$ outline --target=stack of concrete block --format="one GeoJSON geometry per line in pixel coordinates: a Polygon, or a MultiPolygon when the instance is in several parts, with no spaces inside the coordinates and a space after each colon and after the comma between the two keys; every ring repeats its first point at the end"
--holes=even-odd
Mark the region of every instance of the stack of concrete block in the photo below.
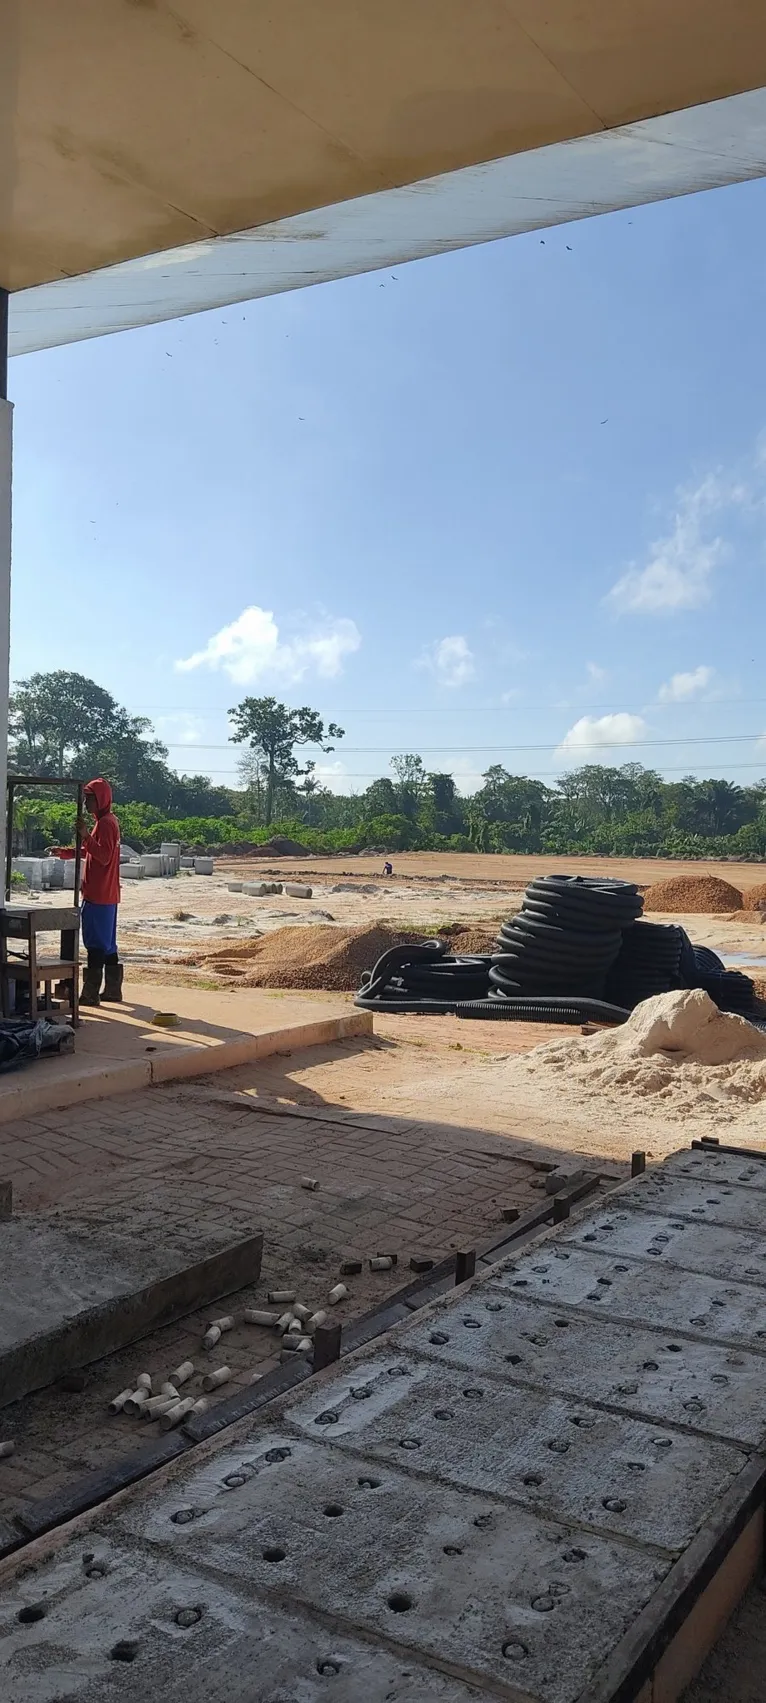
{"type": "Polygon", "coordinates": [[[43,886],[52,889],[63,889],[65,877],[64,878],[65,862],[74,860],[63,860],[54,856],[42,859],[43,886]]]}
{"type": "Polygon", "coordinates": [[[162,857],[160,853],[144,853],[141,858],[140,863],[146,877],[159,877],[163,874],[162,861],[162,857]]]}
{"type": "Polygon", "coordinates": [[[160,847],[160,854],[163,860],[163,875],[170,876],[176,875],[180,869],[181,851],[180,842],[163,842],[160,847]]]}
{"type": "Polygon", "coordinates": [[[42,871],[43,859],[29,856],[20,856],[12,859],[12,873],[22,875],[31,888],[42,889],[43,885],[43,876],[42,871]]]}

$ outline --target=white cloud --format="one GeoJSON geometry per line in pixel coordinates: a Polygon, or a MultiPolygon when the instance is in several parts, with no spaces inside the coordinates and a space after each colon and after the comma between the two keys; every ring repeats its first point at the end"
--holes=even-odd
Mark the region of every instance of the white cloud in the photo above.
{"type": "Polygon", "coordinates": [[[709,687],[713,680],[715,671],[710,667],[702,665],[691,671],[675,673],[671,679],[660,687],[657,700],[662,703],[679,703],[691,700],[709,687]]]}
{"type": "Polygon", "coordinates": [[[588,752],[594,748],[607,748],[638,743],[647,733],[647,725],[642,717],[624,712],[618,712],[597,717],[583,716],[567,732],[557,750],[557,756],[579,756],[589,761],[588,752]]]}
{"type": "Polygon", "coordinates": [[[334,792],[346,793],[350,790],[348,772],[346,765],[341,759],[330,761],[320,761],[316,763],[313,772],[314,778],[318,780],[322,787],[334,792]]]}
{"type": "Polygon", "coordinates": [[[171,746],[191,745],[198,744],[202,739],[204,728],[201,718],[192,714],[179,713],[170,715],[155,717],[155,724],[158,734],[165,743],[171,746]]]}
{"type": "Polygon", "coordinates": [[[253,685],[268,677],[290,684],[300,681],[310,672],[324,679],[336,678],[342,671],[344,658],[360,648],[361,636],[353,620],[342,618],[329,621],[314,630],[282,641],[273,613],[251,604],[233,621],[211,637],[203,649],[175,663],[176,670],[187,673],[201,667],[224,671],[236,685],[253,685]]]}
{"type": "Polygon", "coordinates": [[[694,490],[679,492],[676,510],[669,533],[652,544],[649,561],[643,568],[632,567],[613,586],[606,599],[619,613],[659,614],[699,607],[710,599],[713,572],[725,553],[724,540],[715,533],[712,523],[725,507],[743,502],[747,495],[743,487],[723,484],[712,474],[694,490]]]}
{"type": "Polygon", "coordinates": [[[452,635],[437,641],[424,653],[418,665],[429,669],[441,684],[450,688],[463,686],[473,679],[475,674],[475,663],[473,654],[465,637],[461,635],[452,635]]]}

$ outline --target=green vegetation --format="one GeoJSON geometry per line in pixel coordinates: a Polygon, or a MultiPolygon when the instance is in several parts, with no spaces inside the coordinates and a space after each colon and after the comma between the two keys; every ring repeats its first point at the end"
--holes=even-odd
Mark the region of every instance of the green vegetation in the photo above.
{"type": "MultiPolygon", "coordinates": [[[[493,764],[472,796],[460,796],[452,774],[427,771],[419,754],[403,753],[391,759],[392,776],[380,776],[362,794],[340,795],[322,787],[311,759],[299,766],[295,750],[310,745],[327,753],[344,731],[305,706],[295,711],[271,698],[246,700],[230,712],[233,742],[249,745],[240,763],[241,789],[214,787],[206,776],[177,776],[167,767],[167,752],[144,719],[130,716],[107,692],[82,676],[59,671],[20,682],[11,701],[10,767],[17,772],[52,776],[105,774],[113,785],[123,838],[139,850],[155,849],[162,840],[179,840],[187,846],[240,849],[284,835],[313,851],[400,850],[470,851],[700,858],[709,857],[766,858],[766,778],[745,789],[727,780],[688,777],[673,783],[635,762],[616,767],[592,764],[564,773],[553,788],[493,764]]],[[[28,790],[16,805],[17,850],[40,851],[48,844],[72,843],[74,810],[71,799],[53,801],[50,792],[28,790]]]]}

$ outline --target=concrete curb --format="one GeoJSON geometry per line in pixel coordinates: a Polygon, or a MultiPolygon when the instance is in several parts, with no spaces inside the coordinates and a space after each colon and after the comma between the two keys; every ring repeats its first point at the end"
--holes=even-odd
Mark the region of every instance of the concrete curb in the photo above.
{"type": "MultiPolygon", "coordinates": [[[[69,1076],[48,1080],[24,1077],[0,1094],[0,1126],[17,1120],[33,1118],[39,1113],[139,1090],[153,1085],[219,1072],[274,1055],[279,1052],[319,1046],[343,1039],[372,1036],[374,1032],[372,1013],[351,1010],[336,1017],[312,1020],[207,1046],[182,1045],[146,1059],[119,1060],[109,1059],[101,1063],[84,1063],[82,1069],[69,1076]]],[[[45,1060],[34,1071],[47,1069],[45,1060]]]]}

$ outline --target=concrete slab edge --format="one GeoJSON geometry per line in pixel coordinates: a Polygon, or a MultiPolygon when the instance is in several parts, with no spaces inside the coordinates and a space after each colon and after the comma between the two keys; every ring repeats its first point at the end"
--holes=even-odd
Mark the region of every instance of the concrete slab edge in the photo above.
{"type": "Polygon", "coordinates": [[[172,1433],[158,1439],[143,1449],[113,1462],[106,1468],[80,1479],[73,1485],[37,1502],[31,1502],[13,1517],[19,1531],[18,1547],[58,1526],[63,1526],[80,1514],[101,1505],[119,1491],[149,1475],[186,1452],[190,1445],[181,1435],[172,1433]]]}
{"type": "Polygon", "coordinates": [[[281,1052],[329,1044],[333,1041],[373,1035],[372,1015],[361,1010],[292,1026],[207,1047],[185,1046],[146,1060],[112,1061],[104,1066],[91,1065],[78,1074],[55,1082],[25,1080],[0,1094],[0,1125],[92,1100],[102,1099],[175,1080],[216,1073],[281,1052]]]}
{"type": "MultiPolygon", "coordinates": [[[[766,1495],[766,1459],[759,1457],[749,1462],[629,1629],[585,1691],[581,1693],[577,1703],[634,1703],[648,1684],[647,1703],[655,1703],[651,1682],[661,1661],[707,1589],[714,1584],[737,1542],[756,1519],[758,1526],[758,1540],[754,1547],[752,1568],[746,1568],[739,1591],[727,1607],[730,1615],[762,1560],[764,1499],[766,1495]]],[[[676,1697],[694,1677],[711,1646],[698,1646],[696,1665],[686,1672],[676,1697]]],[[[661,1703],[670,1703],[674,1692],[665,1686],[661,1703]]]]}
{"type": "MultiPolygon", "coordinates": [[[[257,1383],[217,1404],[211,1412],[189,1422],[172,1438],[158,1440],[154,1457],[149,1449],[116,1461],[110,1468],[83,1476],[68,1488],[28,1507],[23,1520],[25,1535],[0,1544],[0,1561],[25,1545],[34,1537],[53,1531],[96,1508],[130,1484],[180,1456],[189,1448],[210,1443],[285,1395],[309,1378],[322,1377],[308,1362],[298,1359],[263,1376],[257,1383]]],[[[450,1256],[436,1268],[390,1296],[386,1302],[351,1323],[344,1333],[340,1357],[346,1359],[409,1318],[412,1312],[438,1301],[454,1284],[455,1256],[450,1256]]],[[[549,1226],[552,1203],[548,1202],[523,1215],[500,1239],[492,1239],[481,1256],[491,1264],[513,1250],[515,1242],[524,1245],[549,1226]]],[[[333,1367],[323,1368],[324,1375],[332,1375],[333,1367]]],[[[479,1281],[479,1272],[470,1283],[479,1281]]]]}
{"type": "Polygon", "coordinates": [[[227,1246],[194,1265],[184,1267],[134,1292],[101,1304],[66,1322],[61,1328],[32,1337],[0,1359],[1,1407],[37,1390],[48,1386],[65,1372],[76,1369],[123,1348],[147,1334],[256,1281],[260,1275],[264,1235],[260,1232],[227,1246]]]}

